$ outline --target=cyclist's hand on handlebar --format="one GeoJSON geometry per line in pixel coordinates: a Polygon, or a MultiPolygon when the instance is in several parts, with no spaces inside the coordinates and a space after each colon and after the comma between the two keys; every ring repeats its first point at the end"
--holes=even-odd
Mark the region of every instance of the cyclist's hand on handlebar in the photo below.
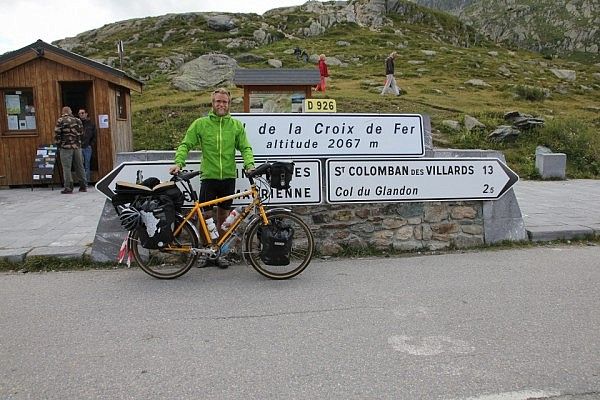
{"type": "Polygon", "coordinates": [[[245,169],[245,173],[247,176],[251,174],[255,171],[255,168],[253,167],[249,168],[247,168],[245,169]]]}
{"type": "Polygon", "coordinates": [[[174,165],[169,168],[169,172],[171,175],[175,175],[179,173],[180,171],[180,167],[178,165],[174,165]]]}

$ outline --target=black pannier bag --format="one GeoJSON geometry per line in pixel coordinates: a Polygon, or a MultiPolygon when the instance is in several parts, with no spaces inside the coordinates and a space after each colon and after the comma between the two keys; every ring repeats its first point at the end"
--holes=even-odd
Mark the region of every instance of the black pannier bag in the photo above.
{"type": "Polygon", "coordinates": [[[161,195],[166,196],[170,198],[176,211],[180,212],[183,206],[185,198],[184,194],[174,182],[168,181],[169,182],[164,182],[154,187],[153,190],[154,195],[161,195]]]}
{"type": "Polygon", "coordinates": [[[288,265],[290,262],[290,258],[293,241],[294,230],[289,223],[285,223],[279,219],[273,219],[269,225],[259,227],[258,233],[260,237],[261,245],[261,249],[259,255],[262,261],[268,265],[288,265]]]}
{"type": "Polygon", "coordinates": [[[290,189],[290,183],[292,179],[294,170],[294,162],[273,162],[270,168],[270,176],[269,181],[272,188],[277,189],[290,189]]]}
{"type": "Polygon", "coordinates": [[[174,240],[173,232],[176,220],[176,213],[174,204],[170,197],[163,195],[151,195],[153,196],[140,197],[131,205],[140,211],[142,224],[137,228],[138,237],[141,243],[142,247],[150,249],[159,249],[166,246],[174,240]]]}

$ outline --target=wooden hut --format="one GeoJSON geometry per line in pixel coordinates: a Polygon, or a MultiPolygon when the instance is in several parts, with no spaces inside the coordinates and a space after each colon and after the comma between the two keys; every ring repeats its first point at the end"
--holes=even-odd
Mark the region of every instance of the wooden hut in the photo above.
{"type": "MultiPolygon", "coordinates": [[[[96,181],[112,169],[118,152],[132,151],[133,147],[131,116],[131,91],[142,92],[142,83],[119,70],[38,40],[32,44],[0,56],[0,186],[33,184],[34,164],[38,146],[54,144],[54,126],[63,106],[70,106],[75,115],[79,108],[85,108],[96,125],[98,135],[92,158],[92,181],[96,181]]],[[[51,180],[56,183],[60,181],[56,172],[51,180]]]]}

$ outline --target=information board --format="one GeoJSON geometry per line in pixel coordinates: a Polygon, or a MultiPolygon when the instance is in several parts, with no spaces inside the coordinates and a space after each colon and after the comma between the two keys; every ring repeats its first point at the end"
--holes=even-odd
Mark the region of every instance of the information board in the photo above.
{"type": "Polygon", "coordinates": [[[55,165],[57,160],[57,154],[58,148],[54,145],[39,145],[36,151],[33,166],[33,173],[32,178],[34,184],[48,183],[53,181],[55,165]]]}

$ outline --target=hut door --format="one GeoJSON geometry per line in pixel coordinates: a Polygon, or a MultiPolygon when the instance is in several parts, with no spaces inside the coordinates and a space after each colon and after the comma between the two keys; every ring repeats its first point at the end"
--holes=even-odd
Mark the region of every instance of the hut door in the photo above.
{"type": "MultiPolygon", "coordinates": [[[[79,109],[84,108],[88,113],[89,118],[97,125],[96,120],[96,115],[94,107],[93,94],[93,83],[84,81],[82,82],[60,82],[62,104],[70,107],[76,117],[79,109]]],[[[91,162],[91,168],[92,181],[96,181],[95,172],[98,172],[98,165],[97,146],[93,146],[93,150],[91,162]]]]}

